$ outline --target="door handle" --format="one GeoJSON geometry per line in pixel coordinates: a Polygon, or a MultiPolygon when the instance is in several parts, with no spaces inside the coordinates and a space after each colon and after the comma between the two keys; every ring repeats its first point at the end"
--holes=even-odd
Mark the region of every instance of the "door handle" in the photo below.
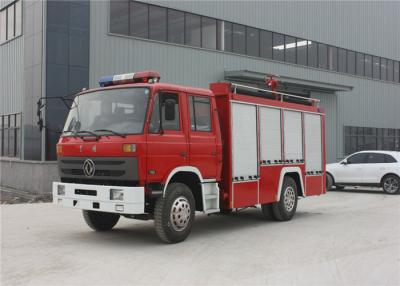
{"type": "Polygon", "coordinates": [[[180,152],[180,154],[179,152],[180,156],[185,157],[187,156],[187,153],[185,152],[180,152]]]}

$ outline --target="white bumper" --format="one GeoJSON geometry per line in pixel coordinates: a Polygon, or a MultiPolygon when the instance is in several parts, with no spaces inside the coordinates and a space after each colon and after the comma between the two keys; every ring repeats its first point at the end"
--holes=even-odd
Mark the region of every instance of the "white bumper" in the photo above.
{"type": "Polygon", "coordinates": [[[97,185],[77,184],[69,183],[53,182],[52,192],[53,194],[53,203],[60,206],[88,210],[126,214],[143,214],[145,203],[144,187],[133,187],[111,186],[97,185]],[[116,189],[123,190],[123,200],[110,200],[110,189],[116,189]],[[58,193],[59,186],[64,186],[64,195],[58,193]]]}

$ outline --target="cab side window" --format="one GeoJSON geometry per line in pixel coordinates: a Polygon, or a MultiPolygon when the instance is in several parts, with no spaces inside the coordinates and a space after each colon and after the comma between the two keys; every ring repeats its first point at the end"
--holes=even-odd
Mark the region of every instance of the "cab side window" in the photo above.
{"type": "Polygon", "coordinates": [[[350,156],[347,160],[347,163],[350,164],[362,164],[366,163],[366,154],[364,153],[361,153],[350,156]]]}
{"type": "Polygon", "coordinates": [[[158,94],[155,96],[153,109],[149,127],[149,133],[153,133],[152,134],[161,132],[163,130],[180,130],[179,97],[177,93],[170,93],[164,92],[158,94]]]}
{"type": "Polygon", "coordinates": [[[211,109],[210,98],[202,96],[197,96],[189,95],[189,103],[191,130],[201,132],[208,132],[212,131],[211,116],[211,109]]]}

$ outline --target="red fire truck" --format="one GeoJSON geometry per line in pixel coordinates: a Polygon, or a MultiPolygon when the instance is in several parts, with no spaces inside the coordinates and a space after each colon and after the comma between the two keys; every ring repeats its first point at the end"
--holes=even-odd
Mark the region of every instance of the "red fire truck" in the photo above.
{"type": "Polygon", "coordinates": [[[80,92],[74,99],[57,147],[60,181],[52,183],[54,203],[61,206],[82,209],[85,221],[93,230],[106,231],[114,227],[121,216],[136,219],[154,219],[156,232],[162,242],[173,243],[183,241],[190,233],[196,211],[207,213],[228,213],[233,210],[260,205],[265,218],[281,221],[290,220],[295,213],[299,197],[306,197],[325,193],[325,149],[324,128],[325,116],[322,109],[318,107],[318,100],[237,84],[225,82],[210,84],[210,89],[204,89],[160,83],[160,75],[155,70],[104,77],[99,82],[101,87],[80,92]]]}

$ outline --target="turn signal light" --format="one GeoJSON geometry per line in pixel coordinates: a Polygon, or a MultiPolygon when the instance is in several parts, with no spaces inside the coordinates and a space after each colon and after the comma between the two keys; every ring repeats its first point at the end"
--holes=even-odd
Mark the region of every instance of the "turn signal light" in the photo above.
{"type": "Polygon", "coordinates": [[[57,155],[60,155],[58,156],[62,155],[63,150],[62,145],[58,145],[57,143],[56,147],[56,151],[57,155]]]}
{"type": "Polygon", "coordinates": [[[136,144],[123,144],[123,152],[129,153],[133,153],[136,152],[136,144]]]}

